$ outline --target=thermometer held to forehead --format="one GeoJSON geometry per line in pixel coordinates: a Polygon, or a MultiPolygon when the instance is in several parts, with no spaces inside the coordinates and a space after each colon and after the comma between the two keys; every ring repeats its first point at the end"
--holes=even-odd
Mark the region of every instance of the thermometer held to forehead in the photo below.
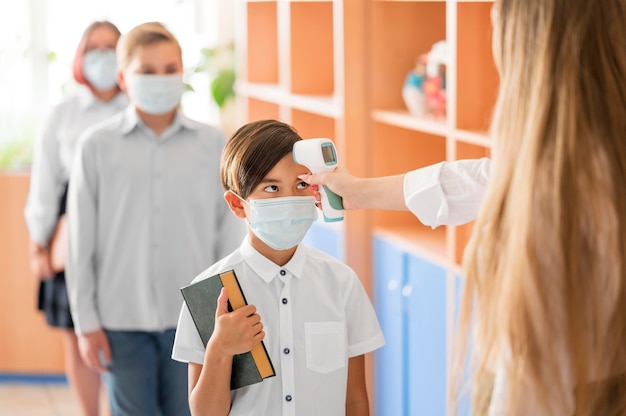
{"type": "MultiPolygon", "coordinates": [[[[296,142],[293,147],[293,158],[296,163],[305,166],[314,174],[334,171],[338,162],[337,153],[333,142],[327,138],[312,138],[296,142]]],[[[342,198],[333,192],[325,186],[321,186],[319,190],[322,204],[322,210],[325,222],[334,222],[343,220],[343,207],[342,198]]]]}

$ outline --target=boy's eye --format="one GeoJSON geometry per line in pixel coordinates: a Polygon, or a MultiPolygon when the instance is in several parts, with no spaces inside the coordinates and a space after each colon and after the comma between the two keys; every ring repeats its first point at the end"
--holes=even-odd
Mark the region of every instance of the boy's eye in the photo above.
{"type": "Polygon", "coordinates": [[[305,182],[301,182],[297,185],[297,189],[299,190],[303,190],[308,188],[309,186],[309,184],[305,182]]]}
{"type": "Polygon", "coordinates": [[[271,185],[264,188],[264,191],[267,192],[273,193],[278,192],[278,187],[275,185],[271,185]]]}

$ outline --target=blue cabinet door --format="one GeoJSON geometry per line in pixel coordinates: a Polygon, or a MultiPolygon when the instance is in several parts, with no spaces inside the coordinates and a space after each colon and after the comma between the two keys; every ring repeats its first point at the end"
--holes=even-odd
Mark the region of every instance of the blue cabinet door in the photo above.
{"type": "Polygon", "coordinates": [[[380,238],[374,238],[373,247],[373,293],[374,303],[380,324],[386,341],[385,345],[374,353],[375,415],[380,416],[401,416],[406,415],[406,402],[405,389],[407,385],[404,357],[404,314],[402,303],[401,289],[404,284],[406,253],[397,247],[380,238]]]}
{"type": "Polygon", "coordinates": [[[402,291],[408,313],[407,318],[407,347],[409,414],[414,415],[444,416],[446,412],[446,363],[447,355],[446,332],[446,282],[447,274],[446,269],[413,255],[408,255],[407,272],[407,281],[402,291]]]}
{"type": "MultiPolygon", "coordinates": [[[[461,305],[463,297],[463,293],[465,282],[464,277],[457,274],[454,278],[454,314],[455,331],[456,329],[461,305]]],[[[470,416],[471,391],[471,386],[464,386],[460,396],[458,400],[459,416],[470,416]]],[[[466,366],[466,373],[470,370],[466,366]]]]}
{"type": "Polygon", "coordinates": [[[343,260],[343,234],[339,231],[321,223],[319,222],[314,222],[302,241],[306,244],[323,251],[340,260],[343,260]]]}

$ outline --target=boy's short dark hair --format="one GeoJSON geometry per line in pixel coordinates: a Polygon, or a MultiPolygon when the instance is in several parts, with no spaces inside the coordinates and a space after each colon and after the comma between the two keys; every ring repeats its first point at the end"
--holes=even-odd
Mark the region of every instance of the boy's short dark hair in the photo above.
{"type": "Polygon", "coordinates": [[[246,124],[237,130],[229,140],[223,150],[221,162],[221,175],[222,185],[225,190],[230,190],[245,200],[254,189],[280,160],[292,151],[294,143],[302,139],[291,125],[275,120],[261,120],[246,124]]]}

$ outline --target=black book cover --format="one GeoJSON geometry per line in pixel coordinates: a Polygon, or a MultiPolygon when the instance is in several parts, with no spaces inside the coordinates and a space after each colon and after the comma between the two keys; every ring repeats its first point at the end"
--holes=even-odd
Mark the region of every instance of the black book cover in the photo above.
{"type": "MultiPolygon", "coordinates": [[[[205,347],[214,330],[217,302],[222,286],[227,288],[229,299],[229,311],[235,310],[247,304],[241,288],[233,270],[212,276],[182,288],[181,292],[205,347]]],[[[244,354],[234,355],[233,360],[231,382],[231,390],[260,382],[265,378],[275,376],[275,371],[262,341],[250,351],[244,354]]]]}

